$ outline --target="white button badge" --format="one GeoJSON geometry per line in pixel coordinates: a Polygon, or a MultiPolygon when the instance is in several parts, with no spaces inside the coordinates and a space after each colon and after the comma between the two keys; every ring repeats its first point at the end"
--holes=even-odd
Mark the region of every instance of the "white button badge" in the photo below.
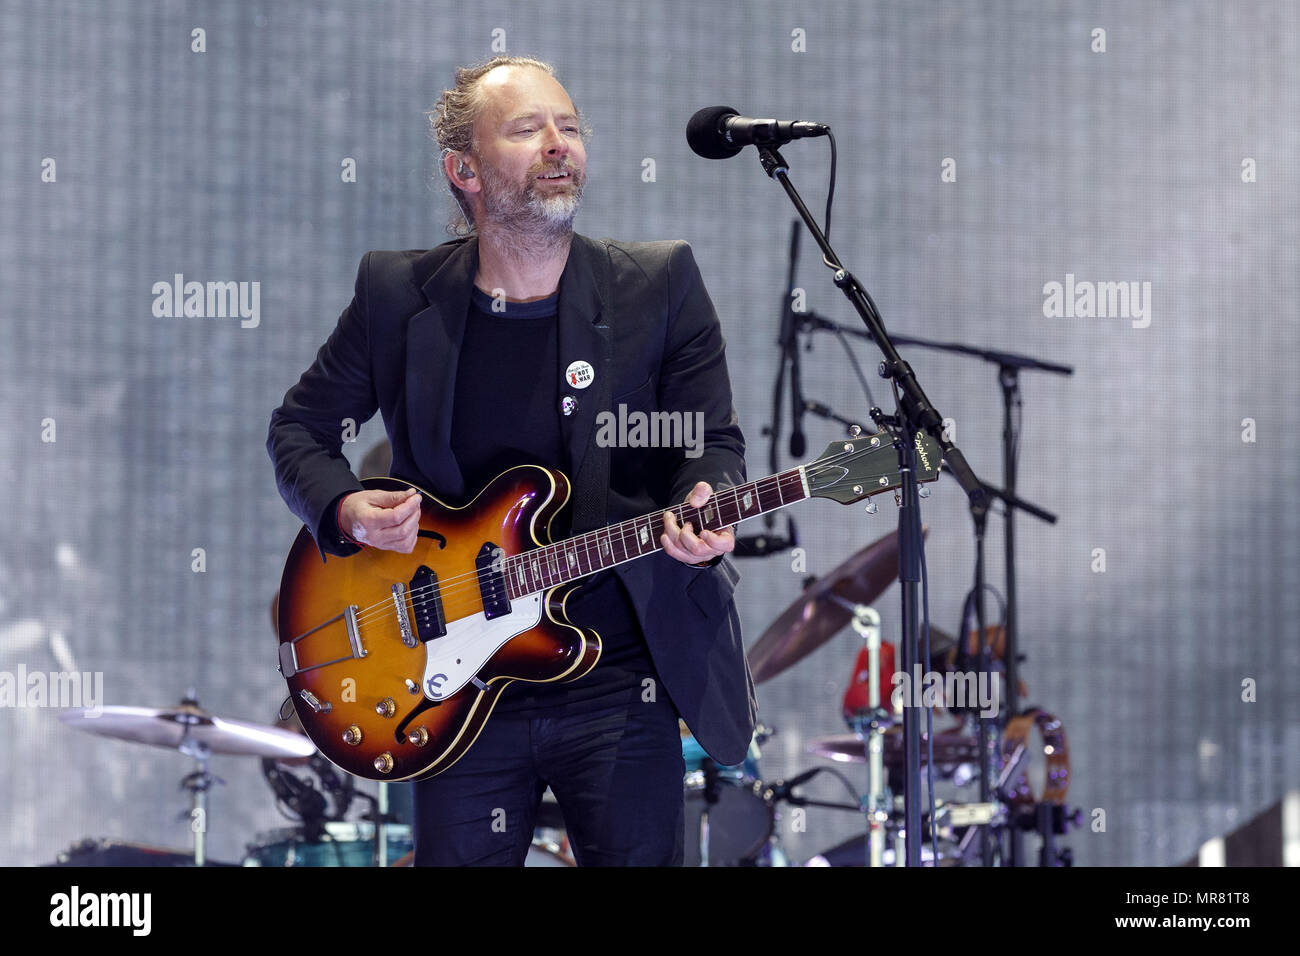
{"type": "Polygon", "coordinates": [[[566,370],[565,375],[566,384],[577,389],[585,389],[594,381],[594,369],[588,362],[579,360],[571,363],[566,370]]]}

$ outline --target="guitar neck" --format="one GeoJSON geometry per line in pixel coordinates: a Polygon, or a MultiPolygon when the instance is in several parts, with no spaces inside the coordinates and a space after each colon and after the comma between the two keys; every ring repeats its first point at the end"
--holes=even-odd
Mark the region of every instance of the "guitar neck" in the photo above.
{"type": "Polygon", "coordinates": [[[702,530],[717,531],[808,498],[809,492],[804,466],[798,467],[735,487],[717,490],[704,507],[699,509],[684,503],[582,534],[507,558],[505,568],[509,596],[516,598],[560,585],[661,550],[660,536],[664,533],[664,510],[672,511],[679,526],[688,521],[697,535],[702,530]]]}

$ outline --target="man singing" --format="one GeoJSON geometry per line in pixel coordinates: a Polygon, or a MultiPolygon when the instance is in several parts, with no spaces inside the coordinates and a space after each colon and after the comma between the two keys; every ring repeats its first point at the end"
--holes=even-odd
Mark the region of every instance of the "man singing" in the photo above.
{"type": "MultiPolygon", "coordinates": [[[[549,64],[501,55],[477,67],[459,70],[431,113],[446,181],[464,216],[458,239],[428,251],[368,252],[361,261],[353,298],[317,357],[272,416],[268,444],[282,497],[313,533],[322,553],[345,557],[366,546],[408,553],[417,545],[420,494],[362,489],[340,450],[345,419],[360,423],[381,410],[394,454],[391,473],[447,503],[465,503],[504,469],[526,463],[557,468],[573,481],[573,500],[549,529],[555,540],[686,501],[700,508],[716,489],[745,482],[743,437],[737,423],[719,323],[688,244],[680,241],[628,242],[589,239],[572,231],[586,177],[587,126],[549,64]],[[599,440],[598,416],[676,411],[704,425],[694,448],[599,440]]],[[[733,532],[698,531],[666,511],[662,550],[585,578],[564,609],[570,621],[600,634],[602,654],[591,672],[574,683],[511,683],[472,748],[448,769],[415,784],[416,865],[522,865],[541,797],[548,784],[560,806],[576,860],[580,865],[680,865],[683,858],[684,797],[679,715],[720,766],[741,763],[752,737],[756,709],[734,598],[733,532]]]]}

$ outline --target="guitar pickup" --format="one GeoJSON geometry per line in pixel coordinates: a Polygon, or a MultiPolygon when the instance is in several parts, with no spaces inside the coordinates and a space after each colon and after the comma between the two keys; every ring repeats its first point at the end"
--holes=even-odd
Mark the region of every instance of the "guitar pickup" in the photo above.
{"type": "MultiPolygon", "coordinates": [[[[446,635],[447,629],[437,576],[431,568],[421,564],[411,579],[409,594],[411,598],[410,604],[413,611],[416,635],[411,639],[423,643],[427,643],[436,638],[446,635]]],[[[401,603],[403,616],[407,611],[404,599],[401,603]]],[[[394,591],[401,585],[394,585],[394,591]]],[[[402,639],[406,643],[406,633],[402,639]]],[[[406,645],[414,647],[414,642],[406,645]]]]}
{"type": "Polygon", "coordinates": [[[489,620],[511,613],[512,609],[504,569],[504,552],[500,547],[490,542],[485,542],[475,560],[485,618],[489,620]]]}

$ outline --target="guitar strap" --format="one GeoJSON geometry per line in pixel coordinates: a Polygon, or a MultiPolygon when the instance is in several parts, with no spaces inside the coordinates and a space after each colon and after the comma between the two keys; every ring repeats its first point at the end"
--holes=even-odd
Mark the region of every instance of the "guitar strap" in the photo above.
{"type": "MultiPolygon", "coordinates": [[[[579,532],[600,528],[608,524],[607,512],[611,450],[594,441],[597,430],[593,428],[591,441],[575,477],[572,531],[579,532]]],[[[614,313],[614,304],[610,294],[610,275],[612,271],[612,262],[607,241],[598,240],[602,254],[596,257],[596,281],[603,308],[595,327],[600,334],[601,348],[597,374],[593,383],[595,393],[591,398],[598,410],[608,410],[612,399],[613,377],[613,330],[608,319],[614,313]]]]}

